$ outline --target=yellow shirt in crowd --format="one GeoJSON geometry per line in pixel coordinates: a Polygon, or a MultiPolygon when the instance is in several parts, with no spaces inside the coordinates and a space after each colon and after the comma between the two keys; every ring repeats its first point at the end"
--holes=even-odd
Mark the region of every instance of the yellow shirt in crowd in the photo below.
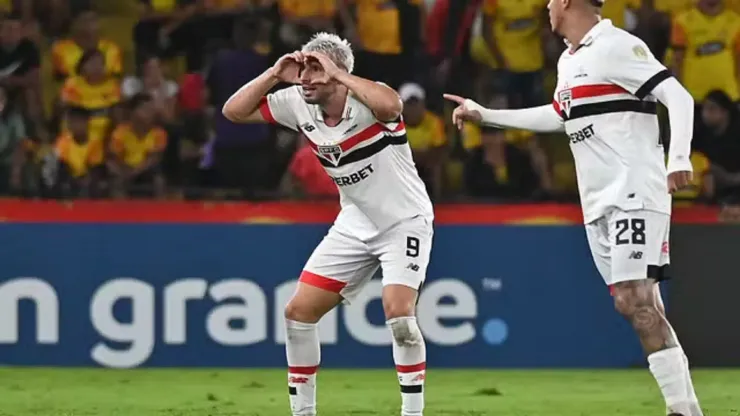
{"type": "Polygon", "coordinates": [[[430,111],[426,111],[420,124],[415,126],[406,125],[407,137],[411,148],[415,150],[426,150],[437,147],[440,147],[446,144],[447,140],[444,127],[444,123],[440,117],[430,111]]]}
{"type": "MultiPolygon", "coordinates": [[[[543,17],[548,1],[544,0],[484,0],[482,13],[487,17],[495,16],[492,36],[495,40],[505,60],[509,70],[516,72],[532,72],[540,70],[544,65],[544,57],[541,33],[544,24],[543,17]]],[[[492,67],[499,66],[489,54],[488,64],[492,67]]]]}
{"type": "Polygon", "coordinates": [[[728,9],[715,16],[708,16],[695,7],[676,16],[672,24],[671,43],[674,48],[681,48],[685,50],[685,57],[682,70],[682,82],[696,100],[703,100],[708,93],[715,89],[723,90],[734,100],[740,99],[740,93],[735,72],[736,56],[740,51],[740,15],[728,9]]]}
{"type": "Polygon", "coordinates": [[[289,17],[298,18],[303,18],[317,16],[328,18],[332,18],[336,13],[336,0],[316,0],[312,1],[300,0],[279,0],[278,3],[281,14],[289,17]]]}
{"type": "Polygon", "coordinates": [[[71,133],[65,132],[60,135],[57,140],[55,146],[59,159],[69,168],[72,176],[76,178],[87,175],[90,169],[103,163],[104,155],[103,142],[100,140],[93,140],[89,139],[84,143],[79,143],[75,141],[71,133]]]}
{"type": "Polygon", "coordinates": [[[120,86],[118,80],[111,78],[102,84],[96,85],[89,84],[83,77],[76,76],[66,79],[61,92],[61,97],[64,104],[83,108],[91,112],[90,125],[91,140],[103,140],[111,122],[109,112],[111,108],[120,102],[121,98],[120,86]]]}
{"type": "Polygon", "coordinates": [[[621,28],[626,28],[626,15],[628,10],[638,10],[641,6],[641,0],[607,0],[602,8],[601,13],[603,18],[611,20],[614,26],[621,28]]]}
{"type": "MultiPolygon", "coordinates": [[[[54,70],[60,76],[65,77],[77,75],[77,66],[84,53],[83,49],[75,42],[69,39],[64,39],[55,42],[52,47],[52,55],[54,70]]],[[[118,76],[122,73],[123,61],[121,48],[114,42],[103,39],[99,42],[98,48],[102,53],[105,59],[105,64],[106,72],[110,75],[118,76]]]]}
{"type": "MultiPolygon", "coordinates": [[[[402,53],[400,22],[399,12],[393,0],[348,0],[356,5],[357,25],[358,35],[363,44],[363,48],[369,52],[380,54],[396,55],[402,53]]],[[[423,0],[410,0],[410,4],[421,5],[423,0]]]]}
{"type": "Polygon", "coordinates": [[[111,140],[111,150],[116,155],[127,165],[131,167],[136,167],[144,163],[150,154],[163,152],[167,144],[167,134],[162,128],[153,128],[142,137],[138,136],[129,124],[121,124],[114,130],[111,140]]]}

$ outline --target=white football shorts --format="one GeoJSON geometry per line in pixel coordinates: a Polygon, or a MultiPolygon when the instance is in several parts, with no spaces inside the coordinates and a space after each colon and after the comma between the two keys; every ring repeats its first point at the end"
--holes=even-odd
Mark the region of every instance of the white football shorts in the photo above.
{"type": "Polygon", "coordinates": [[[670,262],[669,249],[670,215],[653,211],[641,210],[624,211],[613,208],[602,217],[585,226],[588,241],[595,264],[607,285],[612,285],[619,282],[651,278],[660,281],[667,278],[667,267],[670,262]]]}
{"type": "Polygon", "coordinates": [[[310,256],[298,281],[340,294],[346,303],[350,303],[371,279],[380,266],[382,270],[382,286],[394,284],[403,285],[419,290],[425,279],[432,245],[433,229],[431,222],[422,216],[418,216],[400,222],[389,229],[367,241],[363,241],[347,233],[338,231],[332,227],[310,256]]]}

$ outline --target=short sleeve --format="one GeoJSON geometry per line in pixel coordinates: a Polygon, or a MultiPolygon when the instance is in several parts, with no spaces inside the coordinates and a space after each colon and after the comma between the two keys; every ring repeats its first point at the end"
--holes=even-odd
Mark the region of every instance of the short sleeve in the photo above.
{"type": "Polygon", "coordinates": [[[640,99],[644,99],[662,82],[672,76],[664,65],[656,59],[644,42],[635,37],[629,37],[620,42],[615,42],[606,58],[602,60],[607,80],[623,88],[640,99]]]}
{"type": "Polygon", "coordinates": [[[63,103],[68,104],[79,104],[82,99],[81,91],[79,89],[75,78],[68,78],[65,82],[62,88],[61,93],[61,99],[63,103]]]}
{"type": "Polygon", "coordinates": [[[167,143],[168,139],[167,134],[164,129],[156,129],[154,136],[154,147],[153,151],[157,152],[161,152],[165,150],[167,143]]]}
{"type": "Polygon", "coordinates": [[[673,19],[671,24],[670,43],[671,46],[676,49],[681,49],[686,47],[688,42],[687,37],[686,31],[682,23],[677,19],[673,19]]]}
{"type": "Polygon", "coordinates": [[[482,7],[482,10],[485,15],[492,15],[496,12],[498,4],[498,0],[484,0],[482,7]]]}
{"type": "Polygon", "coordinates": [[[279,124],[294,130],[298,131],[298,121],[295,113],[296,107],[299,102],[298,100],[302,100],[296,87],[292,87],[279,90],[264,97],[260,103],[259,110],[264,120],[272,124],[279,124]]]}
{"type": "Polygon", "coordinates": [[[103,163],[104,159],[104,146],[102,140],[93,140],[89,142],[88,162],[90,166],[97,166],[103,163]]]}
{"type": "Polygon", "coordinates": [[[113,131],[111,138],[110,144],[110,148],[111,152],[117,155],[120,155],[125,152],[124,143],[125,128],[122,125],[113,131]]]}

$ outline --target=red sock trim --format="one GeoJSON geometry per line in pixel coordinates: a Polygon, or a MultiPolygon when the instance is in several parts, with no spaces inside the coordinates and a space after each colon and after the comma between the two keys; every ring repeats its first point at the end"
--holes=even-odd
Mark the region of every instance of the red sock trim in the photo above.
{"type": "Polygon", "coordinates": [[[340,293],[342,289],[346,286],[346,282],[343,282],[326,277],[304,270],[301,273],[299,280],[301,282],[327,291],[335,293],[340,293]]]}
{"type": "Polygon", "coordinates": [[[319,366],[311,366],[307,367],[289,367],[287,371],[291,374],[312,375],[317,373],[319,366]]]}
{"type": "Polygon", "coordinates": [[[412,365],[396,365],[397,372],[400,373],[413,373],[418,372],[425,371],[426,367],[426,362],[423,362],[418,364],[412,365]]]}

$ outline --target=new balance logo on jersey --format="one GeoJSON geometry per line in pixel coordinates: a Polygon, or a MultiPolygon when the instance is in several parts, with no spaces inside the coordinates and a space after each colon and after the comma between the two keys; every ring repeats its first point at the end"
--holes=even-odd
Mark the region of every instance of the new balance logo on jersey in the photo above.
{"type": "Polygon", "coordinates": [[[319,155],[325,159],[336,165],[338,164],[340,159],[342,155],[342,150],[340,146],[332,145],[334,146],[318,146],[317,150],[319,155]]]}
{"type": "Polygon", "coordinates": [[[629,259],[633,259],[638,260],[642,258],[643,254],[643,252],[639,251],[632,251],[629,256],[629,259]]]}
{"type": "Polygon", "coordinates": [[[415,272],[418,272],[420,268],[419,267],[418,265],[413,263],[409,263],[406,268],[415,272]]]}
{"type": "Polygon", "coordinates": [[[343,132],[343,135],[346,135],[350,133],[355,130],[358,126],[358,124],[354,124],[354,125],[350,127],[350,128],[343,132]]]}
{"type": "Polygon", "coordinates": [[[569,134],[571,144],[575,144],[583,141],[594,136],[595,135],[592,123],[578,131],[569,134]]]}
{"type": "Polygon", "coordinates": [[[304,123],[304,124],[300,126],[301,129],[306,131],[307,132],[311,132],[315,130],[316,128],[316,127],[308,123],[304,123]]]}
{"type": "Polygon", "coordinates": [[[369,177],[374,171],[371,163],[358,171],[349,175],[345,176],[331,177],[334,182],[340,187],[351,185],[354,185],[369,177]]]}

